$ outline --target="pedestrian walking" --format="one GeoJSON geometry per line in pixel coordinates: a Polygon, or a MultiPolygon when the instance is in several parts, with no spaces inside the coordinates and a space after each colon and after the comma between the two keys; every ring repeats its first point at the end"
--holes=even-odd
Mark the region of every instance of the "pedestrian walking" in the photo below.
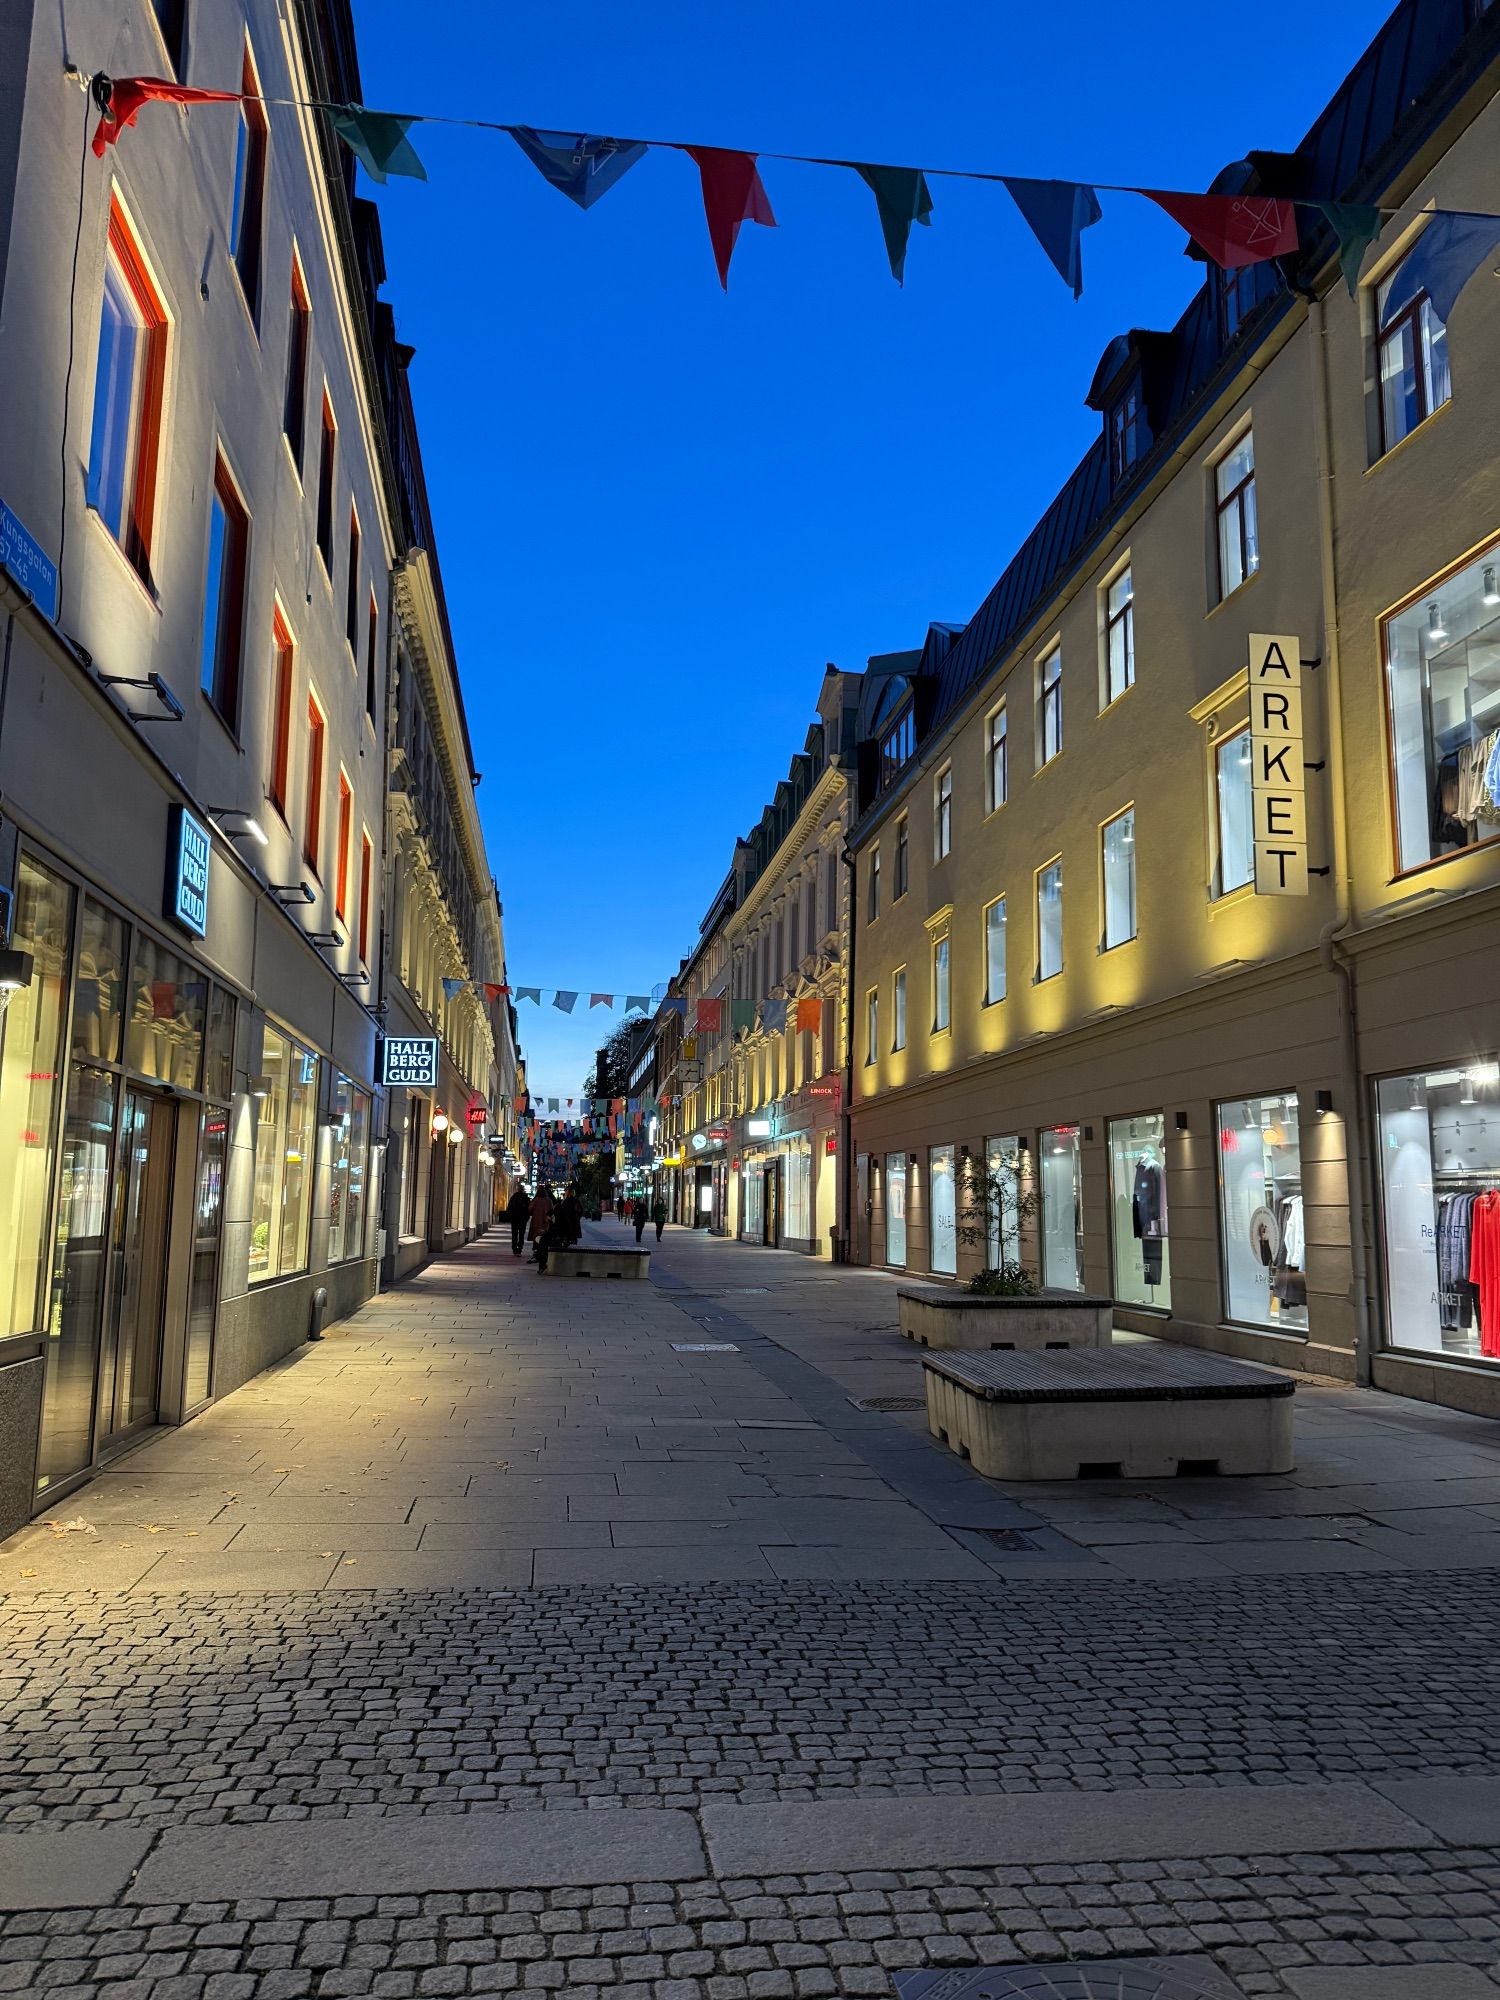
{"type": "Polygon", "coordinates": [[[641,1242],[648,1217],[647,1204],[643,1196],[636,1196],[632,1209],[632,1219],[637,1245],[641,1242]]]}
{"type": "Polygon", "coordinates": [[[533,1260],[540,1270],[545,1270],[547,1253],[554,1220],[555,1204],[549,1187],[542,1185],[529,1206],[530,1234],[533,1247],[533,1260]]]}
{"type": "Polygon", "coordinates": [[[582,1208],[574,1189],[570,1183],[557,1206],[554,1226],[558,1243],[562,1248],[570,1247],[582,1238],[582,1208]]]}
{"type": "Polygon", "coordinates": [[[626,1211],[626,1194],[622,1187],[617,1191],[615,1199],[615,1208],[617,1219],[624,1220],[626,1211]]]}
{"type": "Polygon", "coordinates": [[[517,1258],[522,1255],[531,1208],[531,1203],[523,1188],[517,1184],[503,1213],[510,1226],[513,1253],[517,1258]]]}
{"type": "Polygon", "coordinates": [[[667,1209],[664,1200],[658,1197],[651,1210],[651,1218],[655,1227],[655,1237],[657,1242],[661,1242],[664,1225],[667,1219],[667,1209]]]}

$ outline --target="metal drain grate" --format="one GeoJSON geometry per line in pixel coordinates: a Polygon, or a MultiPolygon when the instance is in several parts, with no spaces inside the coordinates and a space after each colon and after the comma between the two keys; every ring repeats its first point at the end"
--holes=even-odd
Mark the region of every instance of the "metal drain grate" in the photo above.
{"type": "Polygon", "coordinates": [[[1170,1960],[1141,1959],[983,1969],[935,1970],[895,1975],[896,1990],[901,2000],[1240,2000],[1239,1989],[1222,1977],[1208,1960],[1197,1959],[1175,1968],[1170,1960]]]}
{"type": "Polygon", "coordinates": [[[680,1353],[735,1353],[741,1350],[733,1343],[705,1342],[672,1342],[672,1351],[680,1353]]]}
{"type": "Polygon", "coordinates": [[[1018,1551],[1035,1552],[1037,1545],[1035,1541],[1023,1532],[1011,1529],[981,1527],[967,1531],[985,1538],[1000,1549],[1014,1552],[1018,1551]]]}
{"type": "Polygon", "coordinates": [[[905,1396],[879,1396],[864,1398],[849,1398],[854,1409],[862,1412],[907,1413],[926,1410],[925,1399],[905,1396]]]}

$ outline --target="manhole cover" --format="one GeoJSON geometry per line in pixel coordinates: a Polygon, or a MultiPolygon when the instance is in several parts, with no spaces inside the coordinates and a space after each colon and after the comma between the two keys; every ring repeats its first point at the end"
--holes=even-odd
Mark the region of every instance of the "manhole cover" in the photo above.
{"type": "Polygon", "coordinates": [[[672,1351],[682,1353],[704,1353],[739,1352],[739,1348],[733,1343],[699,1342],[679,1343],[671,1343],[672,1351]]]}
{"type": "Polygon", "coordinates": [[[1038,1544],[1026,1534],[1013,1529],[991,1528],[981,1527],[970,1531],[988,1540],[1000,1549],[1011,1551],[1035,1551],[1038,1544]]]}
{"type": "Polygon", "coordinates": [[[1170,1961],[1141,1959],[988,1969],[936,1970],[896,1975],[896,1990],[901,2000],[1242,2000],[1239,1992],[1207,1960],[1199,1959],[1175,1968],[1170,1961]]]}
{"type": "Polygon", "coordinates": [[[866,1398],[849,1398],[853,1407],[862,1412],[904,1413],[925,1410],[925,1399],[902,1396],[878,1396],[866,1398]]]}

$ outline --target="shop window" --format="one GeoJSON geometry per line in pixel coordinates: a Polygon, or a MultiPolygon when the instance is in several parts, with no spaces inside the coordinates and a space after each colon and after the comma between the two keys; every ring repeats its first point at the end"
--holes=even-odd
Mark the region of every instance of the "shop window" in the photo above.
{"type": "Polygon", "coordinates": [[[209,1399],[212,1356],[219,1286],[218,1278],[229,1115],[225,1106],[208,1104],[201,1111],[195,1188],[192,1265],[190,1270],[183,1383],[184,1408],[190,1410],[209,1399]]]}
{"type": "Polygon", "coordinates": [[[1006,707],[1003,703],[988,716],[986,723],[986,811],[993,812],[1008,801],[1008,728],[1006,707]]]}
{"type": "Polygon", "coordinates": [[[866,1002],[866,1067],[875,1064],[879,1054],[879,1032],[878,1011],[879,997],[877,988],[872,988],[867,991],[866,1002]]]}
{"type": "Polygon", "coordinates": [[[311,341],[311,311],[301,266],[294,253],[292,265],[286,379],[284,401],[284,433],[300,480],[305,446],[307,381],[311,341]]]}
{"type": "Polygon", "coordinates": [[[934,859],[942,862],[952,851],[952,767],[944,767],[934,780],[934,859]]]}
{"type": "Polygon", "coordinates": [[[211,991],[206,1025],[203,1087],[206,1095],[226,1100],[232,1095],[233,1067],[236,1009],[234,999],[222,988],[215,986],[211,991]]]}
{"type": "Polygon", "coordinates": [[[1398,264],[1376,291],[1376,316],[1382,453],[1390,450],[1452,396],[1446,326],[1438,318],[1425,290],[1390,314],[1387,302],[1403,266],[1398,264]]]}
{"type": "Polygon", "coordinates": [[[294,642],[278,607],[273,618],[271,677],[272,688],[271,753],[267,789],[269,800],[285,820],[287,811],[289,779],[290,741],[295,662],[294,642]]]}
{"type": "Polygon", "coordinates": [[[129,1070],[180,1090],[193,1091],[199,1088],[208,984],[198,969],[143,933],[137,935],[131,978],[131,1004],[125,1032],[125,1060],[129,1070]]]}
{"type": "Polygon", "coordinates": [[[1293,1092],[1221,1104],[1217,1120],[1220,1206],[1227,1318],[1240,1323],[1304,1335],[1308,1324],[1298,1102],[1293,1092]]]}
{"type": "Polygon", "coordinates": [[[1134,810],[1133,806],[1113,817],[1101,828],[1101,856],[1103,919],[1102,948],[1107,951],[1136,938],[1137,930],[1134,810]]]}
{"type": "Polygon", "coordinates": [[[111,198],[99,330],[87,481],[87,500],[149,588],[165,370],[168,320],[165,309],[119,202],[111,198]]]}
{"type": "Polygon", "coordinates": [[[904,1267],[907,1260],[906,1217],[906,1189],[907,1161],[905,1153],[893,1152],[886,1155],[885,1170],[885,1262],[893,1266],[904,1267]]]}
{"type": "Polygon", "coordinates": [[[71,1033],[71,1053],[76,1061],[112,1063],[119,1061],[124,1005],[126,949],[126,926],[122,919],[86,894],[82,902],[71,1033]]]}
{"type": "Polygon", "coordinates": [[[248,560],[249,516],[221,452],[216,460],[210,515],[200,662],[200,685],[223,720],[233,729],[238,727],[243,635],[248,560]]]}
{"type": "Polygon", "coordinates": [[[37,1485],[40,1492],[88,1467],[94,1454],[94,1413],[103,1315],[113,1313],[119,1294],[110,1282],[114,1144],[119,1088],[115,1075],[85,1063],[74,1063],[70,1071],[61,1141],[50,1304],[46,1321],[47,1347],[37,1485]]]}
{"type": "Polygon", "coordinates": [[[1217,848],[1214,872],[1214,893],[1217,898],[1248,884],[1253,877],[1252,748],[1249,729],[1245,727],[1218,742],[1214,749],[1214,780],[1217,848]]]}
{"type": "Polygon", "coordinates": [[[1383,628],[1395,785],[1399,866],[1405,870],[1500,836],[1500,543],[1493,544],[1465,567],[1424,590],[1418,599],[1385,621],[1383,628]]]}
{"type": "Polygon", "coordinates": [[[987,1266],[992,1269],[1019,1264],[1021,1259],[1020,1223],[1021,1155],[1018,1135],[987,1138],[985,1145],[986,1172],[992,1184],[987,1197],[987,1266]]]}
{"type": "Polygon", "coordinates": [[[315,875],[320,874],[321,820],[325,777],[326,721],[317,699],[310,694],[307,713],[307,730],[308,734],[306,807],[304,821],[303,856],[315,875]]]}
{"type": "Polygon", "coordinates": [[[1101,707],[1108,707],[1135,683],[1135,667],[1132,571],[1128,565],[1103,589],[1103,683],[1101,707]]]}
{"type": "Polygon", "coordinates": [[[1166,1191],[1164,1113],[1157,1112],[1109,1121],[1108,1132],[1111,1190],[1113,1293],[1119,1303],[1170,1309],[1171,1299],[1166,1191]]]}
{"type": "Polygon", "coordinates": [[[49,1210],[63,1053],[62,1026],[70,968],[74,889],[30,855],[23,855],[18,868],[11,945],[33,956],[32,983],[13,992],[0,1022],[0,1295],[0,1333],[28,1332],[39,1326],[39,1287],[49,1252],[49,1210]]]}
{"type": "Polygon", "coordinates": [[[237,123],[229,249],[252,320],[258,323],[269,127],[252,56],[247,45],[242,60],[242,92],[237,123]]]}
{"type": "Polygon", "coordinates": [[[1039,1137],[1042,1216],[1042,1277],[1045,1287],[1081,1292],[1084,1282],[1080,1131],[1076,1125],[1045,1129],[1039,1137]]]}
{"type": "Polygon", "coordinates": [[[329,1197],[329,1239],[328,1260],[330,1264],[357,1258],[364,1253],[367,1172],[369,1157],[370,1097],[342,1074],[335,1078],[332,1106],[333,1118],[329,1197]]]}
{"type": "Polygon", "coordinates": [[[957,1222],[955,1150],[952,1144],[928,1148],[928,1189],[930,1232],[930,1269],[937,1275],[955,1275],[957,1268],[957,1222]]]}
{"type": "Polygon", "coordinates": [[[1006,995],[1006,900],[1002,895],[986,906],[984,912],[984,933],[986,976],[984,1005],[989,1006],[1004,1000],[1006,995]]]}
{"type": "Polygon", "coordinates": [[[1037,768],[1042,768],[1059,755],[1063,746],[1062,667],[1060,648],[1053,648],[1037,666],[1037,768]]]}
{"type": "Polygon", "coordinates": [[[936,1034],[947,1032],[951,1026],[950,940],[945,936],[932,940],[932,981],[933,999],[932,1032],[936,1034]]]}
{"type": "Polygon", "coordinates": [[[1063,969],[1062,890],[1062,865],[1059,857],[1038,871],[1036,877],[1036,931],[1037,935],[1036,982],[1040,983],[1059,975],[1063,969]]]}
{"type": "Polygon", "coordinates": [[[1253,435],[1247,430],[1213,468],[1218,599],[1223,600],[1241,586],[1260,566],[1253,435]]]}
{"type": "Polygon", "coordinates": [[[466,1174],[466,1149],[462,1142],[453,1143],[451,1136],[445,1149],[447,1153],[447,1227],[450,1231],[464,1228],[464,1201],[466,1174]]]}
{"type": "Polygon", "coordinates": [[[268,1024],[264,1025],[258,1087],[266,1093],[258,1098],[248,1280],[252,1285],[299,1272],[308,1264],[316,1127],[318,1064],[317,1057],[268,1024]]]}
{"type": "Polygon", "coordinates": [[[1392,1345],[1455,1358],[1500,1358],[1500,1062],[1490,1058],[1381,1081],[1376,1090],[1381,1173],[1388,1340],[1392,1345]]]}
{"type": "Polygon", "coordinates": [[[892,901],[898,900],[906,894],[909,884],[909,821],[904,815],[897,823],[895,842],[895,862],[892,901]]]}
{"type": "Polygon", "coordinates": [[[316,543],[325,573],[331,578],[335,471],[336,467],[337,429],[326,387],[322,397],[319,457],[319,475],[316,520],[316,543]]]}
{"type": "Polygon", "coordinates": [[[781,1228],[782,1237],[811,1244],[813,1234],[811,1193],[811,1150],[807,1142],[789,1146],[783,1160],[784,1180],[784,1211],[781,1228]]]}
{"type": "Polygon", "coordinates": [[[867,923],[874,923],[880,914],[881,849],[877,845],[871,849],[867,878],[867,923]]]}

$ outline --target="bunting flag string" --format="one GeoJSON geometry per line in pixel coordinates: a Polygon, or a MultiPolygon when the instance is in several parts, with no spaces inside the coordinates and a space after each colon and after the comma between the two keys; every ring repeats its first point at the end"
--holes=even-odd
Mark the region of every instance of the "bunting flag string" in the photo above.
{"type": "MultiPolygon", "coordinates": [[[[510,997],[518,1002],[527,1001],[540,1006],[545,1004],[571,1014],[583,995],[581,990],[557,989],[497,982],[483,982],[457,977],[443,977],[440,982],[444,997],[451,1002],[468,990],[492,1005],[510,997]]],[[[653,1004],[651,996],[645,993],[612,990],[588,992],[588,1009],[603,1006],[611,1011],[651,1013],[653,1004]]]]}
{"type": "MultiPolygon", "coordinates": [[[[1321,195],[1212,194],[1138,187],[1131,184],[1028,178],[970,169],[860,163],[814,155],[741,151],[673,140],[603,137],[490,120],[425,113],[399,113],[317,99],[257,97],[256,102],[322,111],[373,179],[382,183],[392,174],[426,181],[426,171],[408,136],[412,126],[432,124],[507,134],[549,183],[586,211],[654,148],[686,153],[698,168],[715,267],[724,289],[742,223],[778,226],[759,169],[763,160],[832,167],[856,173],[874,193],[892,276],[902,284],[911,226],[930,225],[934,206],[927,178],[963,179],[1004,186],[1048,259],[1077,298],[1083,290],[1081,234],[1102,220],[1099,191],[1145,196],[1185,230],[1197,252],[1227,271],[1297,253],[1303,246],[1298,211],[1316,217],[1333,231],[1345,280],[1354,290],[1363,256],[1395,208],[1342,203],[1321,195]]],[[[1422,249],[1418,270],[1437,284],[1435,312],[1452,302],[1500,239],[1500,214],[1438,207],[1426,210],[1427,226],[1407,262],[1422,249]]],[[[153,100],[186,106],[244,102],[247,92],[194,89],[160,77],[69,72],[90,91],[101,115],[91,146],[99,159],[153,100]]]]}

